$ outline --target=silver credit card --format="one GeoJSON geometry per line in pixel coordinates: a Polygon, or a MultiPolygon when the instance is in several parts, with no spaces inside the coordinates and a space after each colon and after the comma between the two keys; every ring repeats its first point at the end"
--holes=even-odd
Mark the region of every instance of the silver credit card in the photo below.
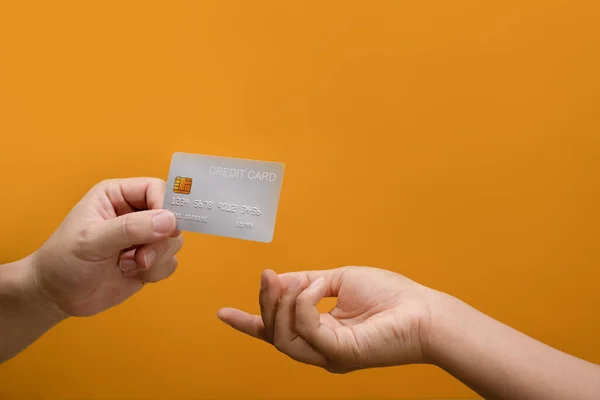
{"type": "Polygon", "coordinates": [[[163,207],[176,215],[178,229],[182,230],[268,243],[272,242],[284,170],[284,165],[280,163],[185,153],[173,153],[163,207]]]}

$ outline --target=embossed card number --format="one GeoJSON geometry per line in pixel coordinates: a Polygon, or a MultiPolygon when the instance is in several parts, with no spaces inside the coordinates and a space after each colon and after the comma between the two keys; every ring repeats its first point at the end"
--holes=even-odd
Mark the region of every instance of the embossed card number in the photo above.
{"type": "Polygon", "coordinates": [[[271,242],[273,235],[284,169],[283,164],[270,162],[184,153],[175,153],[172,159],[164,202],[164,208],[173,212],[177,219],[178,229],[255,241],[271,242]]]}

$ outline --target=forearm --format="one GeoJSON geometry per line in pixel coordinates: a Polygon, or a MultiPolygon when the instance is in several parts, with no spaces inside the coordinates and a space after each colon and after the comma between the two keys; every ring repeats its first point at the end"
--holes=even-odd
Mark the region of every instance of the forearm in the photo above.
{"type": "Polygon", "coordinates": [[[50,302],[45,299],[36,289],[33,261],[32,256],[10,264],[0,265],[0,363],[13,357],[32,343],[43,334],[66,317],[63,312],[50,302]]]}
{"type": "Polygon", "coordinates": [[[447,295],[440,294],[436,302],[430,338],[427,344],[427,352],[432,362],[462,381],[487,399],[542,399],[546,400],[561,399],[596,399],[600,391],[600,367],[549,347],[491,318],[460,301],[447,295]]]}

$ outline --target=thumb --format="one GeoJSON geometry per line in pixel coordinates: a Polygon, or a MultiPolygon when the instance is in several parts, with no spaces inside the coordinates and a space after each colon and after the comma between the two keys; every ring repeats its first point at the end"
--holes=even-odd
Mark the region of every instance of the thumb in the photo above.
{"type": "Polygon", "coordinates": [[[353,343],[349,346],[345,346],[346,334],[337,333],[328,325],[321,323],[319,310],[317,309],[317,305],[321,299],[325,296],[328,290],[324,283],[325,279],[321,277],[312,282],[309,287],[303,290],[296,300],[295,315],[295,327],[298,335],[303,339],[315,350],[323,355],[330,360],[335,361],[339,358],[339,348],[348,349],[352,347],[353,343]]]}
{"type": "Polygon", "coordinates": [[[176,229],[176,220],[174,214],[166,210],[150,210],[130,213],[114,218],[98,222],[90,226],[87,237],[85,241],[89,250],[95,255],[103,257],[108,257],[120,251],[133,246],[156,242],[171,236],[176,229]]]}

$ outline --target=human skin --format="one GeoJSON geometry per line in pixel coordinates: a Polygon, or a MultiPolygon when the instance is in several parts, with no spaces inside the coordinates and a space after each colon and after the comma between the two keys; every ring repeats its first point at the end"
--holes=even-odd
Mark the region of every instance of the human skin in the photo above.
{"type": "Polygon", "coordinates": [[[272,344],[281,352],[300,362],[317,366],[335,373],[346,373],[360,369],[422,363],[433,364],[445,370],[487,399],[530,399],[534,400],[597,399],[600,393],[600,367],[550,347],[480,312],[457,298],[424,286],[394,272],[368,267],[345,267],[328,270],[279,274],[269,270],[262,273],[259,299],[261,315],[252,315],[235,308],[220,309],[217,317],[237,330],[272,344]],[[337,297],[336,305],[329,313],[319,313],[316,306],[323,297],[337,297]]]}
{"type": "Polygon", "coordinates": [[[174,214],[162,209],[166,182],[152,178],[131,178],[104,181],[94,186],[71,211],[51,237],[35,252],[20,260],[0,266],[0,362],[4,362],[17,354],[54,326],[69,317],[81,317],[94,315],[117,305],[136,293],[146,284],[160,281],[171,275],[177,267],[176,253],[182,248],[183,238],[177,229],[174,214]]]}

